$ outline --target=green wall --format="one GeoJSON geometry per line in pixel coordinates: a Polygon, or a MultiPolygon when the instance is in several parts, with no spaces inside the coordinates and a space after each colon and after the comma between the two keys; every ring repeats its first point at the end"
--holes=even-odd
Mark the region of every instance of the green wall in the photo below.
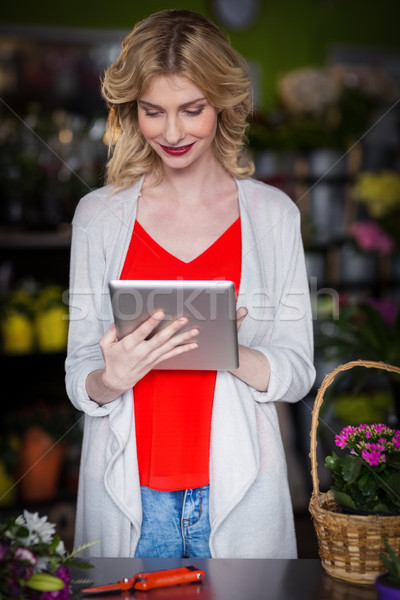
{"type": "MultiPolygon", "coordinates": [[[[248,59],[260,63],[261,78],[260,87],[262,105],[269,106],[273,104],[276,78],[282,73],[299,66],[323,64],[329,48],[334,45],[370,46],[400,51],[400,0],[260,0],[260,12],[256,23],[246,31],[228,32],[233,45],[248,59]]],[[[61,27],[81,27],[130,29],[136,21],[155,11],[166,8],[186,8],[203,13],[213,18],[212,0],[175,0],[171,3],[160,0],[128,0],[111,2],[103,0],[71,0],[66,3],[57,4],[52,0],[39,0],[35,2],[3,2],[0,18],[2,24],[30,24],[61,27]]]]}

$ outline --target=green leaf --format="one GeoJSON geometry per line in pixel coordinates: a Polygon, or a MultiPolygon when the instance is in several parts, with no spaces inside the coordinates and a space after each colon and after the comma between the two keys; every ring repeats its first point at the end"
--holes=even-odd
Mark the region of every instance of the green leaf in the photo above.
{"type": "Polygon", "coordinates": [[[360,477],[358,481],[358,486],[360,490],[364,493],[370,493],[371,478],[369,473],[366,473],[360,477]]]}
{"type": "Polygon", "coordinates": [[[334,452],[332,452],[332,456],[327,456],[325,459],[325,467],[330,470],[333,471],[335,471],[337,467],[337,460],[338,458],[334,452]]]}
{"type": "Polygon", "coordinates": [[[55,550],[59,543],[61,539],[59,535],[55,535],[53,538],[53,539],[49,548],[50,552],[52,552],[55,550]]]}
{"type": "Polygon", "coordinates": [[[356,505],[352,499],[349,495],[343,492],[335,491],[334,494],[335,500],[338,505],[356,510],[356,505]]]}
{"type": "Polygon", "coordinates": [[[66,559],[70,559],[80,552],[98,543],[99,543],[100,540],[94,540],[96,541],[89,542],[81,545],[77,548],[72,551],[66,558],[66,559]]]}
{"type": "Polygon", "coordinates": [[[394,506],[400,508],[400,479],[399,474],[395,471],[388,471],[382,474],[382,487],[387,495],[390,499],[394,506]]]}
{"type": "Polygon", "coordinates": [[[346,455],[342,460],[342,471],[343,477],[346,482],[351,483],[355,481],[358,476],[363,463],[359,457],[352,455],[346,455]]]}
{"type": "Polygon", "coordinates": [[[65,558],[64,564],[69,567],[73,567],[79,569],[88,569],[93,568],[93,565],[89,562],[75,557],[71,557],[66,559],[65,558]]]}

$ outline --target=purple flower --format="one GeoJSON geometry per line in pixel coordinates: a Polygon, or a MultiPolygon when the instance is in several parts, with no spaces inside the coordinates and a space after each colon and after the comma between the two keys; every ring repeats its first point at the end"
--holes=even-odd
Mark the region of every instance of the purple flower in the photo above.
{"type": "Polygon", "coordinates": [[[44,592],[40,595],[38,600],[70,600],[70,591],[69,586],[71,579],[70,570],[65,565],[61,565],[55,572],[55,576],[59,577],[65,584],[63,589],[56,591],[48,592],[44,592]]]}
{"type": "Polygon", "coordinates": [[[7,556],[9,550],[10,544],[11,543],[7,540],[1,540],[0,543],[0,561],[4,561],[7,556]]]}
{"type": "Polygon", "coordinates": [[[21,597],[20,596],[22,592],[22,589],[18,581],[12,577],[8,577],[7,579],[6,577],[6,588],[9,596],[13,598],[21,597]]]}
{"type": "Polygon", "coordinates": [[[385,324],[389,327],[394,324],[397,312],[397,303],[391,300],[387,299],[368,298],[367,301],[380,315],[385,324]]]}
{"type": "Polygon", "coordinates": [[[6,581],[6,585],[8,593],[10,597],[19,597],[22,592],[21,582],[29,579],[29,578],[33,573],[33,565],[26,565],[21,562],[17,561],[9,561],[8,575],[6,581]]]}

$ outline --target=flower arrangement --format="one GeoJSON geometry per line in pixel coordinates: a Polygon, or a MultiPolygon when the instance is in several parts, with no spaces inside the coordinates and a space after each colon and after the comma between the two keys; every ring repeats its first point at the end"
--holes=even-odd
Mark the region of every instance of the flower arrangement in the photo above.
{"type": "Polygon", "coordinates": [[[399,251],[400,227],[400,174],[394,171],[388,170],[384,170],[377,172],[363,171],[357,177],[354,185],[353,192],[355,199],[360,203],[365,205],[370,216],[377,221],[382,228],[391,236],[392,240],[397,242],[397,248],[399,251]]]}
{"type": "Polygon", "coordinates": [[[356,85],[349,84],[349,80],[330,67],[306,66],[285,73],[278,80],[276,86],[276,106],[266,114],[256,113],[250,121],[249,136],[250,147],[256,149],[272,149],[299,152],[308,152],[320,148],[327,148],[341,151],[348,148],[365,128],[369,120],[372,102],[371,97],[356,85]]]}
{"type": "Polygon", "coordinates": [[[308,151],[317,148],[327,148],[342,150],[347,148],[367,125],[371,109],[371,99],[355,86],[349,85],[347,80],[338,76],[332,68],[311,66],[293,70],[283,75],[277,83],[277,93],[283,111],[282,120],[278,129],[282,143],[295,150],[308,151]]]}
{"type": "Polygon", "coordinates": [[[85,569],[92,568],[91,564],[76,558],[76,554],[97,542],[89,543],[77,549],[71,553],[67,552],[61,539],[55,532],[55,525],[47,521],[47,516],[39,517],[38,513],[31,513],[25,510],[23,514],[15,519],[9,519],[0,524],[0,598],[12,598],[19,600],[69,600],[72,590],[72,583],[89,584],[88,580],[72,581],[70,567],[85,569]]]}
{"type": "Polygon", "coordinates": [[[377,424],[367,425],[363,424],[356,427],[347,425],[335,439],[336,445],[346,452],[339,457],[333,450],[331,456],[326,457],[325,464],[326,468],[332,471],[334,482],[333,489],[336,503],[345,508],[358,512],[370,514],[381,514],[400,513],[400,430],[393,429],[384,424],[377,424]]]}

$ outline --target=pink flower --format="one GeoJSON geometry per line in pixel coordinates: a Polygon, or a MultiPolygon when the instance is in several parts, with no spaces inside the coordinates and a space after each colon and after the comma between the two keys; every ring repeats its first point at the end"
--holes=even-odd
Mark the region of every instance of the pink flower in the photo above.
{"type": "Polygon", "coordinates": [[[387,427],[387,426],[383,424],[374,424],[373,426],[377,432],[381,432],[388,428],[387,427]]]}
{"type": "Polygon", "coordinates": [[[360,221],[352,224],[350,231],[360,249],[366,251],[377,251],[383,254],[389,254],[393,252],[395,248],[395,244],[392,238],[387,234],[383,230],[375,221],[360,221]]]}
{"type": "Polygon", "coordinates": [[[22,561],[26,561],[30,563],[31,565],[35,566],[37,562],[37,558],[31,550],[27,548],[20,547],[18,548],[17,548],[14,554],[15,558],[22,561]]]}
{"type": "Polygon", "coordinates": [[[369,451],[365,449],[362,452],[362,458],[371,466],[378,466],[381,458],[381,454],[380,452],[375,450],[369,451]]]}

